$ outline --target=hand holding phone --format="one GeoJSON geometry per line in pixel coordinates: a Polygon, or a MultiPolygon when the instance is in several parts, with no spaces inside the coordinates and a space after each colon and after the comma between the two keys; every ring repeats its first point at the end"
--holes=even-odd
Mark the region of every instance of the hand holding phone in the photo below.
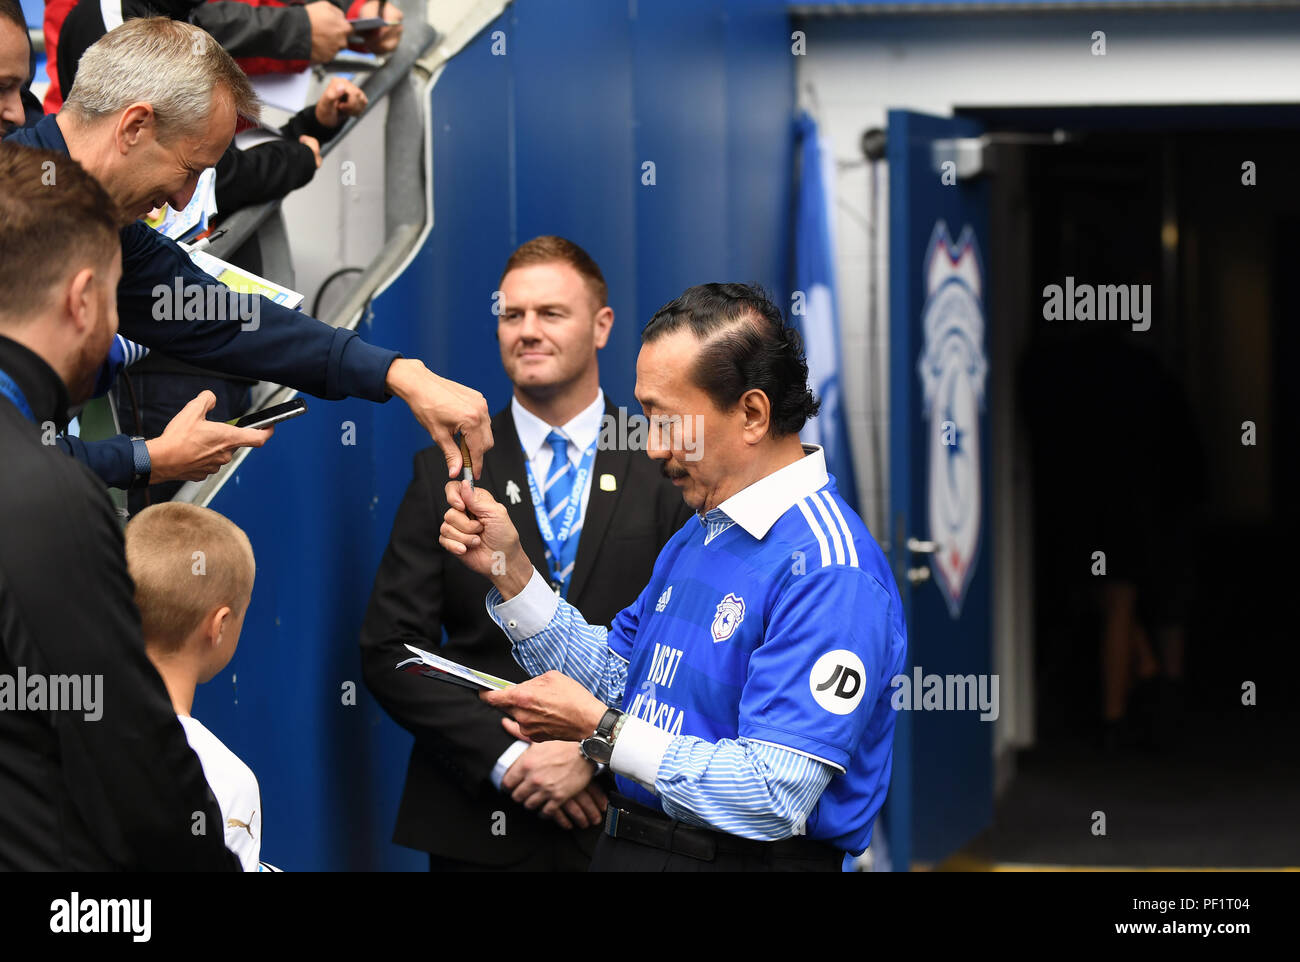
{"type": "Polygon", "coordinates": [[[256,429],[270,427],[283,421],[299,416],[307,412],[307,404],[300,398],[296,398],[290,401],[247,414],[241,417],[227,422],[238,428],[249,428],[256,429]]]}
{"type": "Polygon", "coordinates": [[[179,480],[202,481],[232,459],[234,451],[241,447],[259,447],[272,437],[273,429],[251,430],[216,421],[208,421],[206,416],[216,404],[215,394],[204,390],[174,417],[160,436],[146,442],[150,460],[150,483],[179,480]]]}

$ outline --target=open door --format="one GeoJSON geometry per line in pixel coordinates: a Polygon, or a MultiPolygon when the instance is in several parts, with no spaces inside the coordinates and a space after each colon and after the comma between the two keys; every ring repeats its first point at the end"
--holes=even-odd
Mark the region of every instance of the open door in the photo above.
{"type": "Polygon", "coordinates": [[[988,342],[988,191],[980,124],[965,118],[937,118],[898,109],[888,113],[890,341],[890,557],[906,609],[909,643],[907,680],[894,688],[897,722],[893,777],[884,819],[894,867],[903,870],[914,862],[934,864],[956,850],[989,824],[992,815],[993,771],[992,742],[998,690],[991,674],[990,471],[988,342]]]}

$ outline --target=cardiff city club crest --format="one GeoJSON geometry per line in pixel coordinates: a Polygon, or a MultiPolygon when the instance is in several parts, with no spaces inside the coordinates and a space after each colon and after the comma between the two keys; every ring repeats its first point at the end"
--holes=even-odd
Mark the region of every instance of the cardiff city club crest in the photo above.
{"type": "Polygon", "coordinates": [[[715,643],[724,641],[731,637],[743,620],[745,611],[745,604],[742,597],[729,592],[716,607],[716,613],[711,628],[712,636],[715,643]]]}
{"type": "Polygon", "coordinates": [[[923,413],[928,422],[928,508],[929,536],[939,547],[931,557],[931,568],[953,618],[958,618],[973,571],[981,535],[980,413],[983,407],[987,367],[984,345],[985,321],[980,257],[972,228],[967,225],[954,245],[945,222],[940,219],[933,230],[924,263],[926,299],[921,320],[924,343],[918,366],[922,387],[923,413]]]}

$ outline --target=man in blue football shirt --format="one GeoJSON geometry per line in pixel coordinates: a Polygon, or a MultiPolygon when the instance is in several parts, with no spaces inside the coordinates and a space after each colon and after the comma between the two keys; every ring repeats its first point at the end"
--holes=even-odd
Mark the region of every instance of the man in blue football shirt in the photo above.
{"type": "Polygon", "coordinates": [[[652,422],[648,452],[698,515],[664,546],[645,590],[607,629],[588,625],[529,564],[504,508],[485,492],[452,482],[440,542],[493,583],[486,607],[514,644],[515,659],[537,678],[482,698],[512,715],[517,734],[528,738],[581,740],[585,755],[612,768],[625,798],[612,800],[592,870],[839,870],[844,855],[864,852],[889,784],[895,718],[888,699],[888,680],[904,669],[906,634],[899,595],[887,561],[858,516],[838,494],[820,448],[802,445],[797,434],[819,406],[807,386],[807,366],[797,336],[762,292],[746,285],[712,284],[692,288],[658,312],[643,331],[635,394],[652,422]]]}

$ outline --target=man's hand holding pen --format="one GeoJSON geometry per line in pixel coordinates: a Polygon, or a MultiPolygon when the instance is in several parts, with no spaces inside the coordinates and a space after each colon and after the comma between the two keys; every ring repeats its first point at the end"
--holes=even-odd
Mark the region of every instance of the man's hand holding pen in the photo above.
{"type": "Polygon", "coordinates": [[[485,397],[478,391],[434,374],[419,359],[399,358],[392,362],[387,373],[386,386],[390,393],[402,398],[441,449],[447,462],[449,478],[460,476],[463,465],[463,459],[455,439],[457,431],[462,434],[470,452],[476,476],[481,469],[483,456],[493,443],[489,409],[485,397]]]}
{"type": "Polygon", "coordinates": [[[516,530],[504,505],[497,502],[490,493],[463,480],[448,482],[445,491],[449,506],[440,530],[439,542],[447,550],[458,557],[468,568],[490,579],[506,599],[513,597],[526,586],[535,569],[523,550],[516,530]]]}

